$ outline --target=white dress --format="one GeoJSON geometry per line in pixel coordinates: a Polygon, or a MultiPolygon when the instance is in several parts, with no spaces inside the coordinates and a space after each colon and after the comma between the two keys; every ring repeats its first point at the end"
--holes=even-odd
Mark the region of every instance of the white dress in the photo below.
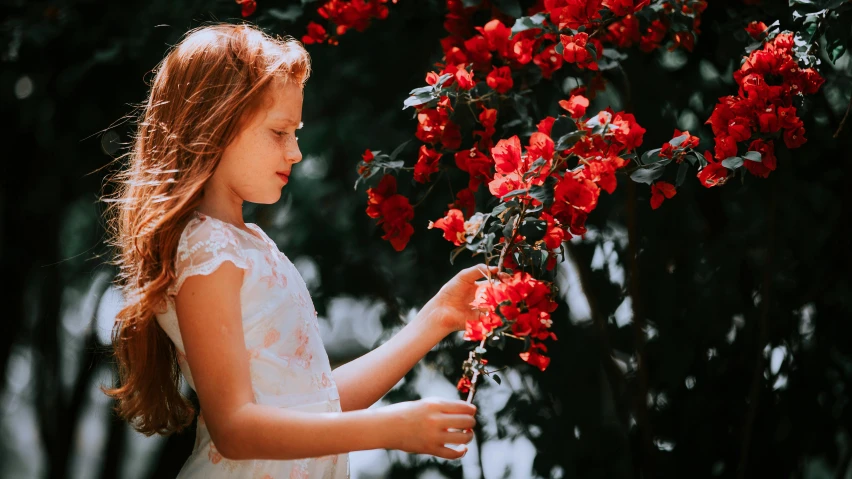
{"type": "MultiPolygon", "coordinates": [[[[259,226],[248,224],[259,236],[253,235],[235,226],[196,211],[183,231],[178,244],[176,260],[176,281],[168,290],[167,311],[156,316],[158,322],[177,347],[181,372],[190,386],[195,389],[180,333],[173,298],[186,278],[192,275],[208,275],[227,260],[246,271],[240,293],[244,337],[249,356],[251,379],[255,403],[312,412],[341,412],[338,390],[333,379],[329,361],[319,333],[316,312],[304,281],[294,266],[259,226]]],[[[230,460],[222,457],[210,438],[203,416],[203,411],[199,411],[194,449],[177,478],[328,479],[349,478],[349,457],[348,453],[297,460],[230,460]]]]}

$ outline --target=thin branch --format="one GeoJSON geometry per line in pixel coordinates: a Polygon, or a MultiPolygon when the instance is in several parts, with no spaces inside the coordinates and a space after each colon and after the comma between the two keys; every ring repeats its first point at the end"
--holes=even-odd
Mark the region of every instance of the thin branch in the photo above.
{"type": "Polygon", "coordinates": [[[627,263],[629,267],[628,288],[631,299],[634,327],[634,337],[637,360],[636,374],[638,381],[638,392],[635,402],[638,424],[642,441],[644,456],[641,462],[644,466],[643,477],[656,477],[653,473],[654,457],[653,435],[647,403],[649,384],[647,357],[645,349],[645,330],[646,326],[639,282],[640,278],[638,258],[638,236],[636,199],[637,191],[635,182],[627,181],[627,205],[626,209],[628,226],[628,259],[627,263]]]}
{"type": "Polygon", "coordinates": [[[850,96],[850,100],[845,113],[836,131],[833,135],[833,138],[838,138],[840,134],[843,129],[846,122],[852,109],[852,96],[850,96]]]}
{"type": "Polygon", "coordinates": [[[758,327],[758,339],[755,351],[755,362],[750,389],[747,414],[743,433],[742,450],[736,476],[741,479],[747,477],[747,468],[754,424],[760,399],[761,386],[764,368],[765,368],[763,350],[768,340],[768,326],[771,297],[771,282],[776,239],[776,202],[778,186],[778,180],[772,180],[772,192],[768,207],[767,231],[768,251],[764,271],[761,295],[761,308],[758,327]]]}

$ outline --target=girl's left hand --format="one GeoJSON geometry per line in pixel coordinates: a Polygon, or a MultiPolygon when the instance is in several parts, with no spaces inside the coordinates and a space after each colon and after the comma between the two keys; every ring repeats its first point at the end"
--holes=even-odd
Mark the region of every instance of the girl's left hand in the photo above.
{"type": "Polygon", "coordinates": [[[475,320],[479,318],[480,312],[471,306],[477,287],[476,281],[487,278],[489,269],[492,276],[496,276],[497,266],[487,267],[482,263],[462,270],[443,286],[435,296],[429,300],[423,309],[428,311],[429,321],[447,334],[457,331],[464,331],[468,320],[475,320]]]}

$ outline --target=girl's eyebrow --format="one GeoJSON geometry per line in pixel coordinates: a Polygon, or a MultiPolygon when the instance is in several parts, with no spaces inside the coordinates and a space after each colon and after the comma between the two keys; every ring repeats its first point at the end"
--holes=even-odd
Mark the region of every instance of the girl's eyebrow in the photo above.
{"type": "Polygon", "coordinates": [[[303,122],[298,122],[290,118],[286,117],[275,117],[274,116],[273,121],[280,122],[289,125],[294,125],[298,128],[296,129],[301,129],[303,126],[303,122]]]}

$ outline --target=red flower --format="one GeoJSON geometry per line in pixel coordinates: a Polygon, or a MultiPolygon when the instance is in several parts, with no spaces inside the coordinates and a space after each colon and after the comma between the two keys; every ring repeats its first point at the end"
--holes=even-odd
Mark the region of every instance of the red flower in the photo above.
{"type": "Polygon", "coordinates": [[[612,118],[612,124],[616,127],[614,134],[616,141],[622,145],[623,149],[629,150],[634,149],[641,145],[643,140],[643,136],[646,130],[637,123],[633,114],[619,112],[612,118]]]}
{"type": "Polygon", "coordinates": [[[760,131],[766,133],[773,133],[779,130],[781,127],[778,120],[774,105],[770,105],[758,114],[758,122],[760,127],[760,131]]]}
{"type": "Polygon", "coordinates": [[[654,20],[646,30],[645,34],[640,37],[640,43],[639,48],[644,52],[649,52],[659,47],[667,32],[667,27],[659,20],[654,20]]]}
{"type": "Polygon", "coordinates": [[[785,130],[783,136],[785,145],[790,149],[797,148],[806,142],[807,140],[805,137],[805,129],[802,127],[798,127],[799,128],[785,130]]]}
{"type": "Polygon", "coordinates": [[[715,139],[715,158],[719,160],[723,160],[737,155],[737,144],[731,137],[717,136],[715,139]]]}
{"type": "Polygon", "coordinates": [[[356,0],[352,1],[336,0],[329,0],[318,9],[318,13],[324,18],[337,25],[336,32],[337,35],[343,35],[348,29],[353,28],[359,31],[363,31],[369,26],[371,18],[383,19],[387,17],[388,9],[384,4],[387,0],[356,0]]]}
{"type": "Polygon", "coordinates": [[[564,240],[566,232],[558,224],[553,216],[545,212],[541,212],[541,219],[547,221],[547,229],[543,240],[546,247],[550,250],[555,250],[559,248],[564,240]]]}
{"type": "Polygon", "coordinates": [[[649,0],[639,0],[638,5],[634,5],[634,0],[603,0],[603,6],[612,11],[615,16],[619,17],[631,14],[639,10],[649,3],[649,0]]]}
{"type": "Polygon", "coordinates": [[[305,44],[323,43],[328,40],[328,35],[326,29],[321,25],[311,21],[307,26],[307,33],[303,36],[302,41],[305,44]]]}
{"type": "Polygon", "coordinates": [[[486,82],[489,87],[501,94],[507,93],[513,87],[513,81],[510,68],[506,66],[501,67],[493,67],[492,71],[487,75],[486,82]]]}
{"type": "Polygon", "coordinates": [[[398,194],[395,194],[383,202],[381,206],[382,217],[378,223],[382,225],[385,234],[382,238],[389,241],[396,251],[403,251],[413,233],[413,227],[409,222],[414,216],[412,207],[409,202],[408,198],[398,194]]]}
{"type": "Polygon", "coordinates": [[[469,59],[477,66],[477,69],[487,68],[487,66],[491,64],[492,55],[489,50],[488,42],[484,36],[477,35],[464,41],[464,47],[469,59]]]}
{"type": "Polygon", "coordinates": [[[379,185],[375,188],[370,188],[367,190],[368,200],[367,215],[372,218],[377,218],[381,216],[381,212],[380,205],[388,198],[396,193],[397,187],[396,179],[393,175],[386,174],[381,178],[379,185]]]}
{"type": "Polygon", "coordinates": [[[709,188],[710,187],[722,185],[727,181],[728,170],[718,162],[712,158],[709,151],[705,151],[704,156],[708,164],[701,169],[698,173],[697,176],[702,185],[709,188]]]}
{"type": "Polygon", "coordinates": [[[425,144],[420,147],[418,159],[414,167],[414,173],[413,173],[415,181],[422,183],[426,183],[430,180],[430,175],[438,171],[438,163],[441,157],[441,153],[426,146],[425,144]]]}
{"type": "Polygon", "coordinates": [[[506,321],[510,322],[512,331],[516,336],[528,336],[532,339],[556,338],[554,334],[548,330],[551,325],[550,313],[556,309],[556,304],[552,299],[552,293],[549,285],[532,277],[527,273],[518,270],[513,275],[501,274],[500,278],[478,285],[472,306],[484,313],[476,320],[468,322],[464,338],[466,340],[479,340],[506,321]]]}
{"type": "Polygon", "coordinates": [[[458,126],[449,119],[449,112],[451,109],[448,97],[443,97],[439,102],[437,108],[423,108],[419,110],[417,115],[418,123],[418,127],[415,136],[425,143],[433,144],[442,143],[446,149],[453,150],[458,149],[461,142],[461,135],[458,126]]]}
{"type": "Polygon", "coordinates": [[[362,154],[362,159],[364,163],[363,165],[359,166],[358,171],[359,175],[363,175],[369,168],[368,164],[373,161],[374,157],[373,152],[368,149],[362,154]]]}
{"type": "Polygon", "coordinates": [[[550,212],[561,224],[566,225],[572,234],[581,235],[586,232],[585,223],[588,214],[596,207],[600,190],[593,182],[585,178],[576,178],[571,174],[566,174],[556,185],[554,191],[554,202],[550,212]]]}
{"type": "Polygon", "coordinates": [[[473,216],[475,212],[475,198],[474,196],[475,190],[466,188],[459,191],[456,196],[456,200],[447,206],[450,208],[456,208],[462,210],[466,218],[473,216]]]}
{"type": "Polygon", "coordinates": [[[796,115],[796,110],[794,106],[784,107],[779,106],[777,109],[778,120],[781,128],[788,129],[796,129],[802,127],[802,122],[796,115]]]}
{"type": "Polygon", "coordinates": [[[552,74],[563,66],[563,57],[556,52],[556,44],[551,44],[533,57],[533,62],[542,70],[542,76],[546,79],[552,78],[552,74]]]}
{"type": "Polygon", "coordinates": [[[493,146],[493,142],[492,137],[496,131],[495,127],[497,119],[497,109],[489,109],[480,103],[482,110],[478,117],[480,123],[484,129],[482,130],[474,130],[472,135],[480,137],[479,145],[479,149],[483,151],[489,151],[493,146]]]}
{"type": "Polygon", "coordinates": [[[551,136],[552,127],[555,121],[555,117],[550,117],[548,116],[541,120],[537,125],[537,130],[549,136],[551,136]]]}
{"type": "Polygon", "coordinates": [[[608,193],[612,194],[617,185],[616,171],[626,165],[629,162],[617,156],[610,156],[606,158],[602,158],[598,157],[587,160],[584,168],[579,172],[579,176],[593,182],[608,193]]]}
{"type": "Polygon", "coordinates": [[[527,159],[533,162],[541,158],[545,159],[546,164],[539,168],[540,174],[536,176],[544,178],[549,171],[549,166],[553,158],[554,152],[554,141],[546,134],[539,132],[535,132],[531,135],[529,145],[527,149],[527,159]]]}
{"type": "Polygon", "coordinates": [[[398,251],[404,249],[413,231],[413,227],[408,223],[413,217],[413,210],[407,198],[396,193],[397,186],[395,177],[391,175],[384,175],[378,186],[367,190],[368,200],[367,214],[372,218],[380,218],[377,224],[382,225],[385,234],[382,238],[390,241],[393,247],[398,251]]]}
{"type": "Polygon", "coordinates": [[[628,47],[640,41],[639,23],[637,18],[633,15],[628,15],[619,21],[613,22],[607,28],[607,34],[606,39],[618,47],[623,48],[628,47]]]}
{"type": "Polygon", "coordinates": [[[257,6],[255,0],[236,0],[236,4],[241,5],[241,13],[244,18],[252,15],[255,11],[257,6]]]}
{"type": "Polygon", "coordinates": [[[523,166],[522,159],[521,144],[517,134],[508,139],[501,139],[491,151],[492,157],[495,162],[496,170],[500,173],[506,174],[514,172],[525,172],[523,166]]]}
{"type": "Polygon", "coordinates": [[[575,63],[579,69],[583,69],[598,70],[598,66],[596,62],[596,57],[592,56],[588,49],[588,34],[584,32],[573,35],[560,35],[562,46],[563,44],[563,59],[569,63],[575,63]]]}
{"type": "Polygon", "coordinates": [[[463,64],[459,64],[454,74],[454,75],[460,89],[466,90],[470,90],[474,87],[476,83],[473,77],[473,73],[468,71],[463,64]]]}
{"type": "Polygon", "coordinates": [[[681,46],[685,49],[690,52],[694,49],[694,37],[691,32],[687,31],[677,31],[673,36],[673,45],[670,49],[671,52],[679,46],[681,46]]]}
{"type": "Polygon", "coordinates": [[[511,35],[511,29],[502,24],[499,19],[493,19],[487,23],[482,27],[475,28],[486,38],[489,50],[498,52],[502,57],[507,57],[509,52],[508,48],[511,35]]]}
{"type": "Polygon", "coordinates": [[[756,162],[748,160],[743,161],[745,168],[753,175],[765,178],[769,175],[770,171],[776,170],[776,158],[774,152],[774,143],[770,140],[766,141],[759,139],[752,142],[748,147],[748,151],[757,151],[761,153],[761,162],[756,162]]]}
{"type": "Polygon", "coordinates": [[[676,195],[676,191],[675,186],[670,183],[663,181],[657,181],[651,187],[651,191],[652,195],[650,200],[652,209],[657,209],[663,203],[664,199],[669,199],[676,195]]]}
{"type": "Polygon", "coordinates": [[[482,182],[489,182],[491,179],[491,172],[494,162],[487,156],[481,152],[475,147],[468,150],[461,150],[455,154],[455,163],[459,169],[466,172],[470,175],[469,188],[475,191],[482,182]]]}
{"type": "Polygon", "coordinates": [[[444,217],[434,222],[430,221],[428,225],[428,229],[438,228],[444,231],[444,238],[452,242],[455,246],[459,246],[465,242],[465,232],[464,217],[462,213],[459,209],[450,209],[444,217]]]}
{"type": "Polygon", "coordinates": [[[571,116],[576,119],[585,115],[586,109],[589,105],[589,100],[585,97],[581,95],[574,95],[569,98],[569,100],[561,100],[558,105],[568,111],[571,116]]]}
{"type": "Polygon", "coordinates": [[[545,345],[538,343],[532,343],[530,351],[521,353],[519,355],[524,361],[538,368],[542,371],[545,371],[550,362],[550,358],[542,355],[537,352],[536,349],[540,349],[546,351],[545,345]]]}
{"type": "Polygon", "coordinates": [[[521,65],[526,65],[532,61],[534,49],[537,43],[536,35],[540,32],[540,29],[529,29],[514,35],[511,40],[511,48],[510,55],[514,61],[521,65]]]}
{"type": "Polygon", "coordinates": [[[457,390],[458,390],[462,393],[468,393],[472,386],[472,384],[469,377],[464,376],[458,381],[457,386],[457,390]]]}
{"type": "Polygon", "coordinates": [[[767,27],[765,23],[756,21],[752,21],[745,29],[751,37],[757,40],[761,40],[766,36],[767,27]]]}
{"type": "Polygon", "coordinates": [[[674,130],[673,139],[683,135],[687,135],[687,138],[677,145],[681,148],[695,148],[699,145],[700,139],[697,137],[690,134],[689,131],[685,131],[681,132],[680,130],[676,129],[674,130]]]}
{"type": "Polygon", "coordinates": [[[545,0],[544,5],[550,16],[551,23],[556,24],[561,31],[566,27],[576,30],[582,25],[588,25],[601,18],[600,12],[602,4],[602,0],[545,0]]]}

